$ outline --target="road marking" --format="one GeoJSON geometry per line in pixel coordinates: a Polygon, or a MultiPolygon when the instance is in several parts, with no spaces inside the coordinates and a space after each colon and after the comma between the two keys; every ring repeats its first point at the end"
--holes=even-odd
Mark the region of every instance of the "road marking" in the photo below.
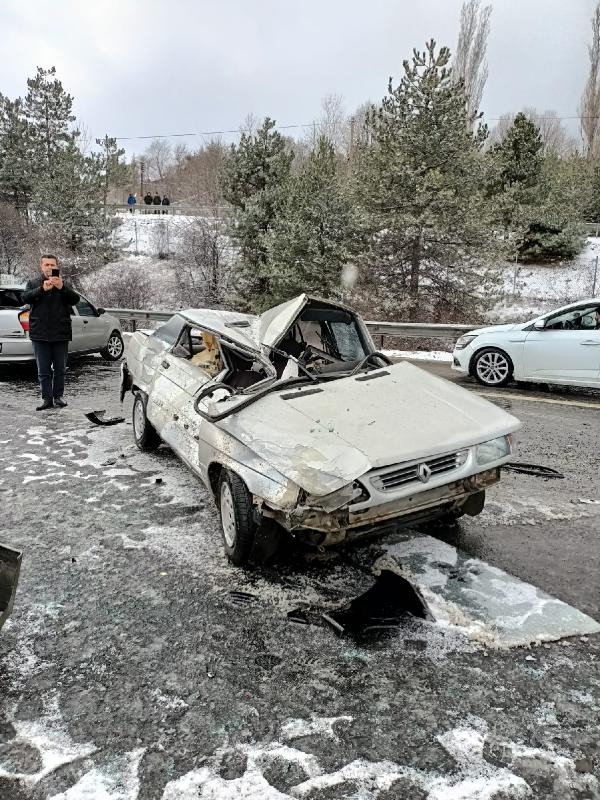
{"type": "Polygon", "coordinates": [[[476,392],[481,396],[487,398],[504,398],[518,400],[522,400],[530,402],[537,402],[549,404],[571,406],[582,408],[593,408],[600,409],[600,403],[556,399],[535,397],[522,394],[496,393],[476,392]]]}

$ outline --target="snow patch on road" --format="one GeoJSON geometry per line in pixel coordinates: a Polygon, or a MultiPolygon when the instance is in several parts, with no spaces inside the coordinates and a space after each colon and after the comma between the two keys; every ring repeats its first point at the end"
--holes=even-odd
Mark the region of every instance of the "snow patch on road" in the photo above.
{"type": "Polygon", "coordinates": [[[51,796],[50,800],[137,800],[140,787],[139,774],[139,766],[146,748],[139,748],[93,769],[83,775],[81,779],[73,786],[64,792],[51,796]]]}

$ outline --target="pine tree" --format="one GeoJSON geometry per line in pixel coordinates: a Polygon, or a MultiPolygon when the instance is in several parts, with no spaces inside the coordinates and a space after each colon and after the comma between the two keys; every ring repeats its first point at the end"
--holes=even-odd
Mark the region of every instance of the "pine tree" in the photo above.
{"type": "Polygon", "coordinates": [[[503,230],[511,258],[524,261],[541,261],[572,257],[582,248],[581,218],[583,214],[582,193],[583,179],[587,170],[578,155],[566,160],[551,154],[544,157],[543,150],[544,145],[540,130],[524,113],[519,113],[501,141],[489,151],[490,171],[487,184],[495,206],[495,213],[503,230]]]}
{"type": "Polygon", "coordinates": [[[28,219],[28,211],[33,192],[35,177],[34,168],[33,129],[25,115],[21,98],[12,101],[0,95],[0,196],[4,201],[9,202],[28,219]]]}
{"type": "Polygon", "coordinates": [[[301,172],[289,185],[288,197],[281,214],[275,222],[268,243],[268,261],[272,296],[265,298],[265,305],[284,301],[304,291],[326,297],[339,294],[341,287],[341,272],[351,257],[353,240],[353,216],[350,201],[341,183],[338,171],[338,159],[333,144],[322,136],[310,154],[301,172]]]}
{"type": "Polygon", "coordinates": [[[482,198],[483,161],[480,151],[488,130],[480,125],[472,129],[462,82],[453,83],[449,67],[450,51],[443,46],[437,53],[434,41],[429,41],[424,52],[413,51],[412,62],[404,61],[404,73],[396,88],[391,83],[379,109],[373,109],[368,125],[370,135],[358,151],[357,194],[364,211],[364,223],[370,244],[362,261],[361,281],[377,299],[377,312],[392,315],[406,312],[413,321],[421,315],[458,319],[473,316],[481,305],[494,276],[491,268],[496,248],[486,222],[486,205],[482,198]]]}
{"type": "Polygon", "coordinates": [[[259,307],[264,297],[271,294],[267,239],[274,223],[280,213],[286,197],[285,186],[290,177],[290,169],[293,156],[289,151],[286,141],[275,129],[275,122],[267,117],[260,128],[253,134],[243,133],[237,146],[233,144],[225,162],[222,177],[223,196],[233,207],[234,213],[231,234],[239,249],[240,260],[235,274],[240,303],[251,308],[259,307]]]}
{"type": "Polygon", "coordinates": [[[28,91],[24,101],[24,111],[33,133],[33,156],[37,169],[52,172],[57,159],[63,151],[75,142],[77,133],[71,129],[75,118],[72,112],[73,97],[64,90],[60,80],[55,77],[56,71],[55,67],[46,70],[38,66],[36,77],[27,80],[28,91]]]}

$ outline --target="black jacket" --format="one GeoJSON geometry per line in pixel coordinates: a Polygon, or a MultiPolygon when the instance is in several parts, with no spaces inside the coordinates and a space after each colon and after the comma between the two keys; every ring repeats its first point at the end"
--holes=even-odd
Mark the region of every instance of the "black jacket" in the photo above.
{"type": "Polygon", "coordinates": [[[152,204],[153,199],[151,194],[149,193],[144,196],[144,203],[148,205],[152,204]]]}
{"type": "Polygon", "coordinates": [[[48,291],[43,290],[42,285],[44,278],[40,277],[28,281],[26,288],[22,296],[22,302],[30,304],[29,327],[29,338],[34,341],[70,341],[72,337],[71,319],[72,307],[79,301],[80,297],[69,285],[63,282],[63,288],[59,290],[54,288],[48,291]]]}
{"type": "Polygon", "coordinates": [[[153,204],[156,205],[160,205],[161,203],[161,199],[159,195],[157,194],[156,194],[153,199],[153,204]]]}

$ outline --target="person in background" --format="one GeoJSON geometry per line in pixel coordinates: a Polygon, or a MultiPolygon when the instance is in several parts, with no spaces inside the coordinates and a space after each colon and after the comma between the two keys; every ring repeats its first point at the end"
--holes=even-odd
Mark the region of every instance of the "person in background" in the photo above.
{"type": "MultiPolygon", "coordinates": [[[[160,206],[161,204],[161,198],[159,194],[155,194],[152,201],[154,206],[160,206]]],[[[154,213],[160,213],[160,211],[156,210],[155,209],[154,213]]]]}
{"type": "Polygon", "coordinates": [[[137,202],[137,198],[135,194],[130,192],[127,201],[127,205],[128,203],[130,213],[133,213],[133,207],[137,202]]]}
{"type": "Polygon", "coordinates": [[[65,376],[69,342],[72,338],[71,316],[73,307],[81,297],[60,277],[57,257],[51,254],[41,255],[40,262],[41,276],[28,281],[22,297],[23,303],[30,304],[29,323],[29,337],[32,342],[37,365],[38,375],[42,398],[42,404],[36,407],[36,411],[42,411],[54,407],[63,408],[68,404],[63,398],[65,376]]]}
{"type": "MultiPolygon", "coordinates": [[[[162,206],[168,206],[170,205],[170,201],[168,197],[169,196],[164,195],[162,199],[162,206]]],[[[167,214],[168,212],[167,210],[163,209],[163,214],[167,214]]]]}
{"type": "Polygon", "coordinates": [[[145,205],[149,206],[152,205],[153,200],[152,196],[150,192],[146,192],[148,193],[144,196],[144,201],[145,205]]]}

